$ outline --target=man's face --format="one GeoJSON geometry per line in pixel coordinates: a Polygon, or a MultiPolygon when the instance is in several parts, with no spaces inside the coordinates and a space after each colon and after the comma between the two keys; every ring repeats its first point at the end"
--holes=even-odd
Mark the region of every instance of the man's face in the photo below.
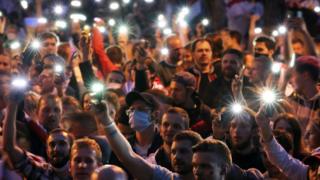
{"type": "Polygon", "coordinates": [[[217,163],[217,160],[214,154],[207,152],[198,152],[194,153],[192,161],[193,167],[193,173],[196,180],[221,180],[225,177],[226,173],[225,167],[220,167],[222,166],[217,163]]]}
{"type": "Polygon", "coordinates": [[[251,126],[250,122],[247,120],[242,119],[234,118],[231,122],[229,130],[231,139],[232,146],[235,148],[240,150],[249,146],[251,142],[252,127],[251,126]]]}
{"type": "Polygon", "coordinates": [[[231,45],[231,39],[230,35],[228,31],[221,31],[220,33],[223,44],[223,48],[224,50],[228,49],[231,45]]]}
{"type": "Polygon", "coordinates": [[[171,150],[171,162],[174,172],[176,172],[179,174],[187,174],[191,172],[192,172],[192,154],[193,156],[192,146],[191,142],[187,140],[183,140],[179,141],[175,141],[172,143],[171,150]]]}
{"type": "Polygon", "coordinates": [[[254,53],[257,54],[264,55],[270,58],[272,58],[273,50],[269,50],[264,42],[256,42],[254,49],[254,53]]]}
{"type": "Polygon", "coordinates": [[[305,143],[307,148],[310,152],[316,148],[319,147],[320,143],[320,139],[318,138],[320,133],[318,129],[317,124],[316,126],[313,122],[309,123],[306,129],[305,137],[304,140],[305,138],[305,143]]]}
{"type": "Polygon", "coordinates": [[[8,97],[10,90],[10,80],[11,80],[10,76],[6,75],[2,75],[1,77],[0,75],[0,97],[3,97],[1,98],[0,99],[2,99],[8,97]]]}
{"type": "Polygon", "coordinates": [[[248,76],[250,82],[254,84],[257,83],[258,83],[264,80],[264,79],[261,78],[265,77],[261,74],[265,71],[262,66],[261,63],[257,62],[254,61],[252,66],[249,70],[248,72],[249,76],[249,78],[248,76]]]}
{"type": "Polygon", "coordinates": [[[43,92],[51,92],[53,89],[55,85],[54,81],[55,77],[54,79],[55,74],[54,76],[54,71],[51,69],[44,69],[41,73],[39,79],[39,84],[43,92]]]}
{"type": "Polygon", "coordinates": [[[98,161],[96,157],[96,152],[93,150],[89,148],[85,147],[81,148],[72,150],[71,155],[71,165],[70,169],[72,178],[75,180],[90,180],[90,177],[91,175],[98,166],[99,168],[100,163],[98,161]]]}
{"type": "Polygon", "coordinates": [[[202,67],[206,67],[206,66],[210,65],[212,58],[212,53],[210,44],[206,41],[202,41],[204,42],[198,42],[195,48],[195,50],[193,55],[194,59],[197,64],[198,65],[202,67]]]}
{"type": "Polygon", "coordinates": [[[296,92],[297,91],[299,93],[301,93],[303,88],[306,86],[304,85],[306,80],[304,76],[305,76],[306,73],[302,73],[298,72],[295,70],[294,69],[291,77],[291,80],[290,81],[293,86],[296,92]]]}
{"type": "Polygon", "coordinates": [[[239,72],[241,63],[239,61],[237,56],[233,54],[225,54],[222,59],[221,67],[222,69],[222,73],[224,77],[232,79],[235,75],[239,72]]]}
{"type": "Polygon", "coordinates": [[[193,66],[193,61],[192,52],[186,49],[185,48],[183,55],[183,63],[184,69],[187,69],[193,66]]]}
{"type": "Polygon", "coordinates": [[[4,55],[0,55],[0,71],[10,72],[11,65],[10,60],[10,58],[9,57],[4,55]]]}
{"type": "Polygon", "coordinates": [[[304,47],[301,43],[297,42],[298,43],[293,43],[292,46],[293,50],[296,55],[304,55],[304,47]]]}
{"type": "Polygon", "coordinates": [[[169,54],[169,59],[174,63],[176,63],[182,60],[183,60],[183,49],[184,51],[181,40],[178,38],[174,38],[172,39],[168,42],[169,46],[168,44],[169,54]]]}
{"type": "Polygon", "coordinates": [[[59,132],[51,134],[50,135],[47,140],[47,153],[49,162],[50,162],[54,167],[59,168],[63,167],[69,160],[69,156],[71,145],[69,141],[67,133],[63,132],[59,132]]]}
{"type": "Polygon", "coordinates": [[[39,50],[40,52],[41,57],[43,57],[47,55],[48,54],[57,54],[58,46],[57,47],[57,42],[55,38],[48,38],[44,40],[41,44],[41,46],[39,50]]]}
{"type": "Polygon", "coordinates": [[[61,118],[62,112],[62,103],[60,99],[56,98],[55,99],[43,100],[41,100],[38,110],[38,116],[39,122],[43,125],[45,129],[49,132],[54,129],[59,127],[59,123],[61,118]]]}
{"type": "Polygon", "coordinates": [[[169,92],[169,96],[172,97],[175,103],[175,104],[179,105],[183,105],[186,101],[188,97],[187,96],[187,90],[182,84],[175,81],[171,81],[170,86],[169,92]]]}
{"type": "Polygon", "coordinates": [[[83,101],[83,110],[87,112],[90,111],[92,103],[92,101],[90,100],[92,100],[90,95],[88,92],[85,96],[84,94],[83,101]]]}
{"type": "Polygon", "coordinates": [[[162,138],[166,144],[171,145],[173,140],[173,137],[179,132],[186,129],[185,124],[182,118],[179,114],[175,113],[166,113],[162,118],[161,124],[160,127],[160,133],[162,138]]]}

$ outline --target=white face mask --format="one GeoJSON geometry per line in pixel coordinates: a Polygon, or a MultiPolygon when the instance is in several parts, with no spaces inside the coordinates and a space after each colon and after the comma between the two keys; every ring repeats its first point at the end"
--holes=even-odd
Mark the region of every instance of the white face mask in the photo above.
{"type": "Polygon", "coordinates": [[[129,123],[131,128],[136,131],[140,132],[144,130],[149,127],[152,123],[151,124],[151,119],[150,114],[146,112],[136,110],[129,114],[129,123]]]}

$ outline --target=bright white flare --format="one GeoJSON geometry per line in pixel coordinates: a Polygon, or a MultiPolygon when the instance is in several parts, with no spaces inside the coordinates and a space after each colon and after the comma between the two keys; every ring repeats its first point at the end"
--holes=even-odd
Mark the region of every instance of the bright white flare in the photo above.
{"type": "Polygon", "coordinates": [[[21,43],[17,41],[15,41],[10,44],[10,49],[15,50],[20,48],[21,47],[21,43]]]}
{"type": "Polygon", "coordinates": [[[59,64],[56,64],[54,67],[54,71],[57,73],[62,73],[64,69],[63,66],[64,65],[59,64]]]}
{"type": "Polygon", "coordinates": [[[71,2],[71,6],[76,7],[81,7],[82,5],[81,1],[79,0],[72,0],[71,2]]]}
{"type": "Polygon", "coordinates": [[[110,10],[118,10],[120,6],[118,2],[111,2],[109,5],[110,10]]]}
{"type": "Polygon", "coordinates": [[[20,3],[20,4],[23,9],[27,9],[29,4],[28,5],[28,1],[26,0],[21,0],[20,3]]]}
{"type": "Polygon", "coordinates": [[[272,36],[277,37],[279,34],[280,33],[276,30],[275,30],[273,31],[272,32],[272,36]]]}
{"type": "Polygon", "coordinates": [[[91,91],[94,93],[99,93],[103,91],[104,89],[104,85],[102,83],[98,82],[94,82],[91,86],[91,91]]]}
{"type": "Polygon", "coordinates": [[[27,87],[28,84],[26,79],[19,77],[12,80],[14,81],[10,82],[12,83],[10,84],[16,88],[22,89],[27,87]]]}
{"type": "Polygon", "coordinates": [[[56,5],[54,8],[54,13],[58,15],[59,15],[63,14],[64,10],[64,9],[62,5],[56,5]]]}
{"type": "Polygon", "coordinates": [[[110,26],[112,27],[115,26],[116,22],[115,20],[111,18],[111,19],[108,20],[109,27],[110,26]]]}
{"type": "Polygon", "coordinates": [[[287,28],[283,25],[281,25],[280,27],[279,25],[278,32],[281,34],[285,34],[287,32],[287,28]]]}
{"type": "Polygon", "coordinates": [[[275,62],[273,63],[271,68],[272,72],[276,74],[280,72],[281,68],[281,65],[283,65],[279,62],[275,62]]]}
{"type": "Polygon", "coordinates": [[[122,25],[118,28],[118,32],[121,34],[128,34],[129,31],[127,26],[126,25],[122,25]]]}
{"type": "Polygon", "coordinates": [[[41,45],[40,41],[37,39],[36,39],[32,41],[31,46],[33,49],[39,49],[41,45]]]}
{"type": "Polygon", "coordinates": [[[67,27],[67,22],[63,20],[58,20],[55,22],[55,26],[59,28],[64,29],[67,27]]]}
{"type": "Polygon", "coordinates": [[[243,110],[243,109],[242,105],[238,103],[235,103],[231,105],[231,109],[232,113],[237,114],[241,113],[243,110]]]}
{"type": "Polygon", "coordinates": [[[263,102],[267,104],[271,104],[275,102],[277,97],[276,93],[272,90],[270,89],[266,89],[261,93],[261,97],[260,97],[263,102]]]}
{"type": "Polygon", "coordinates": [[[260,27],[256,27],[254,30],[255,34],[259,34],[262,33],[262,28],[260,27]]]}
{"type": "Polygon", "coordinates": [[[166,56],[170,53],[169,52],[168,48],[162,48],[161,50],[161,54],[166,56]]]}

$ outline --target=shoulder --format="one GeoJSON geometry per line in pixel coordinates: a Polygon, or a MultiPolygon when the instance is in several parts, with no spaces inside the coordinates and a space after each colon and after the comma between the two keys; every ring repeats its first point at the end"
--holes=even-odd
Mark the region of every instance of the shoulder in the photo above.
{"type": "Polygon", "coordinates": [[[179,179],[179,175],[178,174],[171,171],[161,166],[157,165],[152,165],[153,171],[153,180],[166,180],[179,179]]]}

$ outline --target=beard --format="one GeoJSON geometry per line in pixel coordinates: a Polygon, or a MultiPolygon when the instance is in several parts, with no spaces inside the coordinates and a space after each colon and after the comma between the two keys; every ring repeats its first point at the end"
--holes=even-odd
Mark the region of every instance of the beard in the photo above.
{"type": "Polygon", "coordinates": [[[51,165],[56,168],[60,168],[66,165],[70,158],[70,156],[69,155],[65,156],[59,153],[58,153],[54,155],[52,153],[50,157],[48,160],[51,165]],[[57,157],[61,157],[63,158],[55,159],[54,156],[57,157]]]}

